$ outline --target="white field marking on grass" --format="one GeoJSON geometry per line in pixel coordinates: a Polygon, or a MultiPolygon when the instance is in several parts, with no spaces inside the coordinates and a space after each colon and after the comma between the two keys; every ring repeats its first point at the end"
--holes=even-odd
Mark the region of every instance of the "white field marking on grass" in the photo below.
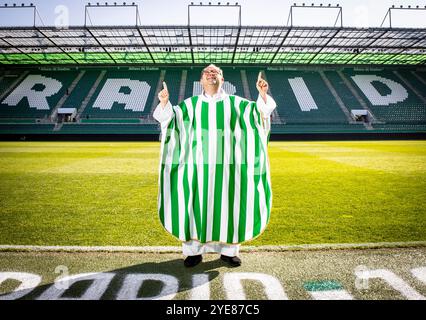
{"type": "Polygon", "coordinates": [[[253,280],[261,283],[264,287],[265,292],[269,300],[288,300],[288,297],[285,292],[279,280],[274,277],[273,276],[261,273],[243,272],[241,273],[233,272],[224,274],[223,282],[226,294],[228,300],[246,300],[246,295],[241,280],[253,280]]]}
{"type": "Polygon", "coordinates": [[[192,289],[190,293],[190,299],[193,300],[210,300],[210,288],[209,275],[207,274],[194,274],[192,277],[192,289]]]}
{"type": "MultiPolygon", "coordinates": [[[[181,253],[183,249],[179,246],[48,246],[26,245],[0,245],[0,251],[46,251],[91,252],[133,252],[156,253],[181,253]]],[[[313,244],[291,245],[276,245],[254,246],[241,246],[240,252],[279,252],[284,251],[307,250],[341,249],[358,249],[381,248],[415,247],[426,247],[426,241],[413,241],[409,242],[388,242],[366,243],[351,243],[329,244],[313,244]]]]}
{"type": "Polygon", "coordinates": [[[371,279],[381,279],[389,285],[395,290],[397,291],[408,300],[426,300],[426,298],[418,292],[408,284],[401,278],[392,272],[386,269],[378,269],[376,270],[372,270],[356,271],[355,274],[357,278],[370,280],[371,279]]]}
{"type": "Polygon", "coordinates": [[[56,279],[54,284],[53,284],[38,297],[37,300],[99,300],[108,288],[109,285],[112,279],[115,275],[115,273],[109,273],[100,272],[96,273],[85,273],[68,276],[58,279],[56,279]],[[83,280],[91,280],[92,282],[82,295],[78,297],[63,297],[63,295],[68,289],[71,285],[78,282],[83,280]]]}
{"type": "Polygon", "coordinates": [[[0,272],[0,286],[6,279],[13,279],[21,282],[19,286],[15,288],[12,292],[4,295],[0,295],[0,300],[13,300],[18,299],[24,296],[30,292],[41,283],[42,277],[36,274],[29,273],[23,272],[0,272]]]}
{"type": "Polygon", "coordinates": [[[338,289],[340,290],[335,290],[315,291],[309,292],[312,297],[316,300],[353,300],[353,298],[351,294],[349,294],[346,290],[338,289]]]}
{"type": "Polygon", "coordinates": [[[426,284],[426,267],[418,267],[420,268],[415,268],[411,270],[412,275],[416,277],[417,279],[425,284],[426,284]]]}
{"type": "Polygon", "coordinates": [[[128,274],[125,278],[122,286],[116,297],[117,300],[170,300],[174,298],[178,291],[179,287],[179,282],[177,278],[173,276],[164,274],[151,274],[128,274]],[[142,286],[143,282],[148,280],[161,281],[164,285],[161,290],[157,295],[148,297],[138,297],[139,290],[142,286]]]}

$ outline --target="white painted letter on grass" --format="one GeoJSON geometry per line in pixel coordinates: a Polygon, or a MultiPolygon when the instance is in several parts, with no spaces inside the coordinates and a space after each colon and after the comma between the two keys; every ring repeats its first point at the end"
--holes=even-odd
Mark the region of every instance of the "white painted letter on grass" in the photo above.
{"type": "Polygon", "coordinates": [[[37,300],[99,300],[102,296],[108,287],[112,279],[115,275],[115,273],[83,273],[70,276],[63,277],[55,280],[55,283],[51,286],[38,297],[37,300]],[[92,282],[82,295],[78,297],[62,297],[65,292],[74,284],[80,281],[86,281],[91,280],[92,282]]]}
{"type": "Polygon", "coordinates": [[[363,272],[355,272],[356,276],[361,279],[375,279],[375,278],[384,280],[388,284],[397,291],[403,296],[409,300],[425,300],[425,297],[419,293],[403,280],[392,272],[386,269],[379,269],[377,270],[366,270],[363,272]]]}
{"type": "Polygon", "coordinates": [[[209,275],[207,274],[194,274],[192,277],[192,289],[190,295],[190,299],[193,300],[209,300],[210,298],[210,294],[209,275]]]}
{"type": "Polygon", "coordinates": [[[243,280],[253,280],[261,282],[264,287],[266,295],[269,300],[289,300],[283,289],[280,282],[274,277],[270,275],[259,273],[228,273],[224,275],[224,286],[226,294],[228,300],[245,300],[246,296],[241,282],[243,280]]]}
{"type": "Polygon", "coordinates": [[[17,287],[10,293],[2,295],[0,295],[0,300],[13,300],[18,299],[26,295],[33,290],[36,286],[40,284],[41,280],[40,276],[35,274],[22,272],[0,272],[0,285],[5,281],[9,279],[17,280],[22,283],[17,287]]]}
{"type": "Polygon", "coordinates": [[[119,300],[170,300],[174,298],[178,290],[178,279],[173,276],[162,274],[130,274],[125,277],[121,288],[117,295],[116,299],[119,300]],[[164,284],[161,290],[157,295],[148,297],[138,297],[138,293],[144,281],[146,280],[159,281],[164,284]]]}
{"type": "Polygon", "coordinates": [[[412,275],[422,282],[424,283],[422,284],[426,284],[426,267],[418,267],[420,268],[415,268],[411,270],[412,275]]]}

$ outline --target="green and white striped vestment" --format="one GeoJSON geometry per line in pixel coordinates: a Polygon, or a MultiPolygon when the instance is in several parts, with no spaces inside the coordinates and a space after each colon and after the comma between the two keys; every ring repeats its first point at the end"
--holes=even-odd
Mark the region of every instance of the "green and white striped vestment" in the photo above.
{"type": "Polygon", "coordinates": [[[270,123],[269,116],[264,120],[256,103],[237,96],[224,94],[222,100],[208,100],[202,95],[192,97],[173,107],[173,118],[162,127],[161,142],[161,159],[159,173],[158,209],[161,222],[167,231],[182,241],[197,240],[203,243],[209,242],[240,243],[254,238],[261,234],[269,221],[272,203],[272,195],[267,148],[270,123]]]}

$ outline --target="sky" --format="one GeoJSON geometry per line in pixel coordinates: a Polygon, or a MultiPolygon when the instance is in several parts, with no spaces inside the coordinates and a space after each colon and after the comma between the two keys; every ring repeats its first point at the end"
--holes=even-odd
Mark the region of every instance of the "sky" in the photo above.
{"type": "MultiPolygon", "coordinates": [[[[309,8],[313,2],[317,6],[321,3],[325,6],[339,4],[342,9],[344,27],[379,27],[382,23],[388,10],[391,5],[409,7],[420,6],[424,10],[392,10],[392,27],[407,27],[426,28],[426,0],[359,0],[321,1],[247,0],[229,1],[231,5],[237,3],[241,6],[241,25],[282,26],[287,25],[291,5],[305,3],[307,8],[294,8],[293,15],[293,25],[308,26],[334,26],[339,10],[331,8],[309,8]]],[[[84,25],[86,15],[87,25],[136,25],[136,9],[131,7],[123,8],[114,8],[90,7],[85,12],[85,6],[89,1],[93,6],[98,1],[64,0],[0,1],[0,6],[6,4],[10,7],[15,3],[19,6],[23,3],[27,5],[32,3],[37,7],[36,26],[55,26],[63,28],[72,25],[84,25]]],[[[239,8],[235,7],[208,7],[208,3],[217,4],[219,1],[169,0],[134,0],[136,1],[125,1],[128,5],[133,2],[138,5],[139,17],[138,25],[186,25],[188,21],[188,5],[192,3],[197,4],[203,3],[203,7],[197,6],[191,6],[189,10],[191,25],[238,25],[239,8]]],[[[28,8],[0,8],[0,26],[31,26],[33,22],[33,10],[28,8]]],[[[388,27],[390,22],[387,16],[383,26],[388,27]]],[[[223,6],[228,1],[220,1],[223,6]]],[[[106,1],[112,5],[114,1],[106,1]]],[[[116,1],[120,5],[124,1],[116,1]]],[[[339,17],[337,25],[341,25],[339,17]]]]}

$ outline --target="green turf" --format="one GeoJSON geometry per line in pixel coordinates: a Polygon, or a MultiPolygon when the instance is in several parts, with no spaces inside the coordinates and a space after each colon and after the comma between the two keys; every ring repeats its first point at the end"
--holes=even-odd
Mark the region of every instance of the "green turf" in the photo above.
{"type": "MultiPolygon", "coordinates": [[[[162,228],[156,212],[157,203],[159,142],[0,142],[0,205],[1,209],[0,228],[0,244],[55,245],[180,245],[177,241],[162,228]]],[[[265,232],[255,240],[246,244],[253,245],[414,241],[426,241],[426,210],[423,202],[426,197],[426,141],[350,141],[346,142],[270,142],[269,149],[272,176],[273,204],[271,220],[265,232]]]]}

